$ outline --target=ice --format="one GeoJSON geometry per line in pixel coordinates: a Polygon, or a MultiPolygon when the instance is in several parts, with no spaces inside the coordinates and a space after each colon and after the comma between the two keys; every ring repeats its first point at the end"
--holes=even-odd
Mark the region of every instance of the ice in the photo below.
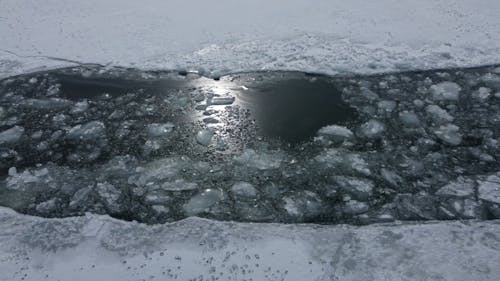
{"type": "Polygon", "coordinates": [[[436,193],[437,195],[445,197],[467,197],[471,198],[474,194],[475,185],[475,181],[471,179],[463,177],[460,177],[455,180],[441,187],[436,193]]]}
{"type": "Polygon", "coordinates": [[[354,135],[352,131],[347,128],[343,126],[335,125],[330,125],[322,128],[318,131],[318,135],[331,140],[337,143],[341,143],[352,138],[353,138],[354,135]]]}
{"type": "Polygon", "coordinates": [[[478,180],[478,198],[485,201],[497,204],[500,204],[500,173],[496,173],[478,180]]]}
{"type": "Polygon", "coordinates": [[[400,187],[401,183],[402,185],[403,180],[397,173],[391,170],[384,168],[383,167],[380,171],[380,173],[383,179],[393,187],[400,187]]]}
{"type": "Polygon", "coordinates": [[[283,160],[282,154],[274,153],[270,154],[262,152],[259,153],[252,149],[245,149],[241,155],[235,157],[234,159],[238,164],[247,166],[261,170],[276,169],[280,167],[283,160]]]}
{"type": "Polygon", "coordinates": [[[191,182],[189,182],[184,179],[175,179],[177,180],[173,181],[166,182],[161,185],[161,189],[163,190],[172,191],[188,191],[197,190],[198,188],[198,184],[191,182]]]}
{"type": "Polygon", "coordinates": [[[367,176],[371,175],[371,171],[369,165],[361,155],[354,153],[349,153],[343,150],[335,149],[328,149],[323,152],[315,157],[314,159],[328,169],[337,169],[344,172],[351,174],[358,174],[362,175],[367,176]]]}
{"type": "Polygon", "coordinates": [[[230,105],[235,101],[235,97],[231,96],[221,96],[219,97],[214,97],[210,98],[207,102],[208,105],[230,105]]]}
{"type": "Polygon", "coordinates": [[[481,79],[487,86],[494,88],[497,90],[500,90],[500,75],[488,73],[489,74],[484,75],[481,79]]]}
{"type": "Polygon", "coordinates": [[[309,191],[302,191],[294,194],[283,198],[284,208],[289,216],[298,221],[303,221],[301,220],[312,218],[319,215],[323,209],[323,203],[319,195],[313,192],[309,191]]]}
{"type": "Polygon", "coordinates": [[[405,127],[412,128],[416,128],[420,127],[420,121],[417,115],[413,112],[407,111],[402,111],[404,112],[400,112],[399,115],[400,120],[405,127]]]}
{"type": "Polygon", "coordinates": [[[88,101],[87,100],[83,100],[83,101],[76,102],[73,107],[70,111],[70,114],[80,114],[84,112],[88,109],[89,105],[88,101]]]}
{"type": "Polygon", "coordinates": [[[332,179],[339,185],[341,189],[348,193],[354,198],[361,201],[367,201],[373,193],[374,185],[372,181],[366,179],[350,177],[340,176],[336,176],[332,179]]]}
{"type": "Polygon", "coordinates": [[[437,84],[430,87],[430,91],[434,100],[441,101],[456,101],[459,99],[459,95],[462,88],[456,83],[446,81],[448,82],[442,82],[437,84]]]}
{"type": "Polygon", "coordinates": [[[366,202],[362,202],[355,200],[348,200],[344,205],[342,210],[345,214],[352,215],[358,215],[366,212],[369,210],[369,206],[366,202]]]}
{"type": "Polygon", "coordinates": [[[238,199],[255,199],[257,196],[258,192],[252,184],[245,182],[236,182],[231,188],[232,194],[238,199]]]}
{"type": "Polygon", "coordinates": [[[453,124],[447,124],[449,125],[445,125],[441,126],[434,131],[435,135],[441,140],[446,143],[450,145],[459,145],[462,141],[462,135],[460,132],[460,128],[457,126],[453,124]]]}
{"type": "Polygon", "coordinates": [[[381,137],[385,130],[385,125],[381,122],[373,119],[361,125],[360,129],[360,133],[362,137],[363,136],[367,138],[377,138],[381,137]]]}
{"type": "Polygon", "coordinates": [[[107,182],[102,183],[98,183],[96,186],[96,191],[98,195],[101,199],[104,204],[105,208],[109,211],[110,214],[117,213],[123,211],[124,204],[119,201],[122,195],[119,189],[107,182]]]}
{"type": "Polygon", "coordinates": [[[187,203],[183,205],[183,210],[187,216],[193,216],[205,212],[209,208],[218,202],[224,199],[225,195],[223,191],[218,189],[207,189],[192,197],[187,203]]]}
{"type": "Polygon", "coordinates": [[[480,87],[477,91],[473,93],[473,97],[481,101],[482,102],[486,101],[491,95],[492,90],[488,88],[484,87],[480,87]]]}
{"type": "Polygon", "coordinates": [[[400,219],[408,220],[431,219],[436,219],[437,215],[436,203],[434,197],[424,194],[420,195],[408,194],[398,194],[395,199],[395,201],[398,217],[400,219]]]}
{"type": "Polygon", "coordinates": [[[382,100],[377,103],[378,108],[380,112],[385,113],[390,113],[394,111],[397,105],[395,101],[389,100],[382,100]]]}
{"type": "Polygon", "coordinates": [[[196,138],[197,143],[204,146],[208,146],[211,142],[212,138],[214,134],[213,130],[209,129],[205,129],[203,130],[202,130],[197,133],[195,138],[196,138]]]}
{"type": "Polygon", "coordinates": [[[37,205],[35,208],[38,213],[46,215],[49,215],[54,212],[57,207],[58,203],[56,198],[54,198],[38,204],[37,205]]]}
{"type": "Polygon", "coordinates": [[[17,126],[15,126],[11,128],[4,131],[0,132],[0,145],[5,146],[15,145],[20,139],[23,135],[25,131],[23,127],[17,126]]]}
{"type": "Polygon", "coordinates": [[[135,171],[139,173],[138,177],[130,177],[128,181],[138,186],[144,186],[148,184],[157,183],[162,182],[169,179],[175,179],[178,175],[182,168],[188,163],[188,159],[184,158],[174,157],[166,158],[155,160],[137,168],[135,171]]]}
{"type": "Polygon", "coordinates": [[[67,138],[72,140],[87,141],[93,141],[105,138],[106,130],[104,123],[97,121],[93,121],[86,123],[77,125],[73,127],[68,131],[67,138]]]}
{"type": "Polygon", "coordinates": [[[47,99],[27,99],[24,103],[23,101],[23,106],[27,107],[28,108],[40,110],[63,110],[68,108],[72,106],[72,102],[68,100],[59,98],[51,98],[47,99]]]}
{"type": "Polygon", "coordinates": [[[455,119],[448,112],[437,105],[430,105],[425,108],[425,109],[432,119],[436,124],[443,124],[451,122],[455,119]]]}
{"type": "Polygon", "coordinates": [[[162,124],[156,123],[152,123],[154,124],[149,124],[146,128],[146,132],[148,137],[153,138],[163,138],[169,135],[173,130],[175,126],[171,123],[166,123],[162,124]]]}

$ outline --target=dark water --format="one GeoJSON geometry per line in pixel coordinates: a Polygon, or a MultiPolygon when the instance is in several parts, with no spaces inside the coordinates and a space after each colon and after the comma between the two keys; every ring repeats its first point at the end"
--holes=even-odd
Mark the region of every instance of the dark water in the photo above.
{"type": "MultiPolygon", "coordinates": [[[[224,77],[214,80],[202,77],[179,79],[168,77],[160,79],[127,79],[127,77],[101,78],[89,78],[60,74],[56,76],[61,85],[62,95],[72,99],[93,98],[100,96],[105,93],[112,97],[117,97],[128,93],[140,91],[145,95],[163,95],[201,86],[214,92],[217,99],[218,92],[224,97],[229,96],[235,98],[234,104],[238,105],[244,110],[249,110],[250,114],[248,118],[256,122],[259,134],[264,137],[278,139],[291,143],[297,143],[311,139],[321,127],[333,124],[346,125],[356,119],[357,115],[356,111],[342,100],[338,86],[329,79],[325,77],[292,72],[272,73],[261,73],[257,72],[224,77]]],[[[219,104],[220,107],[234,103],[219,104]]]]}

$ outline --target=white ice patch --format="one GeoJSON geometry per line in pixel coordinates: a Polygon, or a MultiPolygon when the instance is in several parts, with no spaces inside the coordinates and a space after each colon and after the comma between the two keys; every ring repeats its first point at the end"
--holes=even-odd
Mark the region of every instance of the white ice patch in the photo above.
{"type": "Polygon", "coordinates": [[[399,70],[473,66],[499,62],[500,44],[500,21],[497,16],[500,10],[497,0],[469,1],[435,1],[427,0],[408,2],[382,0],[367,4],[363,1],[319,0],[313,6],[308,0],[293,0],[284,5],[263,0],[248,1],[240,3],[228,0],[221,0],[216,6],[201,0],[173,3],[157,0],[151,0],[147,5],[133,0],[60,2],[41,3],[35,0],[16,1],[5,0],[0,11],[0,77],[36,70],[87,63],[96,63],[148,69],[179,69],[192,70],[216,76],[224,73],[257,70],[295,70],[328,74],[349,73],[376,73],[399,70]]]}
{"type": "Polygon", "coordinates": [[[0,280],[17,280],[23,278],[27,281],[50,280],[72,280],[76,281],[99,280],[210,280],[226,276],[234,280],[285,280],[289,281],[324,280],[411,280],[416,276],[423,280],[467,281],[474,280],[496,281],[500,275],[500,240],[498,236],[500,225],[498,221],[447,222],[418,224],[390,224],[359,227],[342,225],[338,226],[263,224],[251,224],[214,221],[192,218],[175,223],[151,226],[132,222],[123,222],[104,216],[89,215],[64,219],[45,219],[21,215],[0,207],[0,280]]]}

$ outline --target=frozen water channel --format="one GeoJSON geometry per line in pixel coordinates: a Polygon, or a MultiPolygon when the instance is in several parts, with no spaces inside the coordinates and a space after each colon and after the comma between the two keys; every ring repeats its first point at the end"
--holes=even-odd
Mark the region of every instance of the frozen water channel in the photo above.
{"type": "Polygon", "coordinates": [[[330,224],[345,223],[365,224],[401,220],[424,220],[489,219],[500,218],[500,68],[493,66],[475,68],[382,74],[371,76],[348,76],[330,77],[294,72],[258,72],[227,75],[214,80],[193,73],[147,72],[129,69],[84,66],[12,77],[0,82],[0,204],[22,213],[45,217],[69,217],[89,212],[148,223],[159,223],[175,221],[191,216],[247,222],[309,222],[330,224]]]}

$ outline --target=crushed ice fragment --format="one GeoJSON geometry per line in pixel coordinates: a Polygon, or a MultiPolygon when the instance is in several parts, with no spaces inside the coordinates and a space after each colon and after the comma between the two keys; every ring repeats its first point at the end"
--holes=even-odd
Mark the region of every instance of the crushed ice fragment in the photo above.
{"type": "Polygon", "coordinates": [[[461,87],[456,83],[452,82],[441,82],[430,87],[430,91],[434,100],[443,101],[454,101],[458,100],[460,91],[461,91],[461,87]]]}
{"type": "Polygon", "coordinates": [[[420,126],[420,121],[418,117],[414,112],[407,111],[403,111],[399,113],[399,116],[400,120],[405,127],[412,128],[416,128],[420,126]]]}
{"type": "Polygon", "coordinates": [[[83,124],[77,125],[71,128],[68,132],[67,137],[68,139],[77,140],[90,141],[102,138],[105,134],[105,126],[103,122],[97,121],[93,121],[83,124]]]}
{"type": "Polygon", "coordinates": [[[235,97],[229,96],[224,96],[220,97],[212,97],[212,98],[208,100],[207,104],[212,105],[230,105],[235,101],[235,97]]]}
{"type": "Polygon", "coordinates": [[[479,199],[493,203],[500,204],[500,173],[498,173],[485,177],[478,180],[478,197],[479,199]]]}
{"type": "Polygon", "coordinates": [[[231,188],[232,193],[235,197],[240,198],[255,198],[257,195],[257,191],[253,185],[249,183],[245,182],[236,182],[231,188]]]}
{"type": "Polygon", "coordinates": [[[356,215],[364,213],[368,211],[369,210],[369,206],[366,202],[362,202],[355,200],[348,200],[348,201],[344,203],[344,206],[342,210],[345,214],[352,215],[356,215]]]}
{"type": "Polygon", "coordinates": [[[458,177],[457,179],[445,185],[438,190],[435,194],[444,197],[472,197],[474,194],[475,182],[471,179],[463,177],[458,177]]]}
{"type": "Polygon", "coordinates": [[[147,125],[146,130],[148,137],[153,138],[160,138],[164,137],[168,135],[173,131],[174,127],[175,126],[171,123],[166,123],[162,124],[156,123],[151,124],[147,125]]]}
{"type": "Polygon", "coordinates": [[[377,138],[381,137],[381,136],[385,130],[385,125],[381,122],[373,119],[361,125],[360,129],[360,133],[362,137],[363,136],[367,138],[377,138]]]}
{"type": "Polygon", "coordinates": [[[339,185],[341,189],[348,193],[354,198],[361,201],[367,201],[373,193],[374,185],[372,181],[366,179],[350,177],[342,176],[335,176],[334,181],[339,185]]]}
{"type": "Polygon", "coordinates": [[[351,139],[354,135],[352,131],[347,128],[343,126],[334,125],[331,125],[323,127],[318,131],[318,135],[331,140],[338,143],[344,142],[346,140],[351,139]]]}
{"type": "Polygon", "coordinates": [[[214,133],[212,130],[208,129],[203,129],[205,130],[202,130],[197,133],[195,138],[196,138],[197,143],[204,146],[208,146],[211,142],[214,133]]]}
{"type": "Polygon", "coordinates": [[[261,170],[275,169],[279,168],[283,160],[281,155],[277,153],[269,154],[262,152],[258,153],[252,149],[245,149],[242,154],[234,158],[237,163],[251,167],[261,170]]]}
{"type": "Polygon", "coordinates": [[[205,211],[212,206],[218,202],[224,199],[224,191],[217,189],[207,189],[192,197],[187,203],[183,205],[183,210],[187,216],[193,216],[201,213],[205,211]]]}
{"type": "Polygon", "coordinates": [[[447,124],[449,125],[445,125],[441,126],[434,131],[435,135],[441,140],[446,143],[452,145],[459,145],[462,141],[462,135],[459,130],[461,129],[457,126],[452,124],[447,124]]]}
{"type": "Polygon", "coordinates": [[[448,113],[448,112],[437,105],[430,105],[425,108],[426,111],[434,122],[434,123],[438,124],[442,124],[452,122],[455,118],[448,113]]]}
{"type": "Polygon", "coordinates": [[[11,128],[4,131],[0,132],[0,145],[4,146],[8,145],[12,145],[17,143],[23,135],[25,131],[23,127],[17,126],[15,126],[11,128]]]}
{"type": "Polygon", "coordinates": [[[378,101],[377,105],[380,112],[385,113],[389,113],[393,111],[396,107],[396,102],[391,100],[383,100],[379,102],[378,101]]]}

